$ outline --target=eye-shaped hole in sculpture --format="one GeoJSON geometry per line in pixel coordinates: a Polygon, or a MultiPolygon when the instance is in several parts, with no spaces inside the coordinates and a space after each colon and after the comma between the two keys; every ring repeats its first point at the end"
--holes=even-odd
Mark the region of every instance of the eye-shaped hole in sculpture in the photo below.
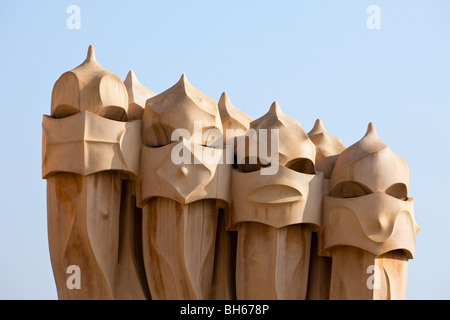
{"type": "Polygon", "coordinates": [[[305,158],[300,158],[289,161],[285,166],[290,169],[301,173],[310,174],[315,174],[315,166],[313,162],[309,159],[305,158]]]}
{"type": "Polygon", "coordinates": [[[52,117],[55,118],[61,118],[68,117],[77,113],[81,111],[80,110],[72,106],[65,104],[60,104],[62,105],[58,105],[53,112],[52,117]]]}
{"type": "Polygon", "coordinates": [[[118,106],[110,105],[112,106],[106,106],[97,112],[97,116],[98,115],[105,118],[118,121],[127,121],[128,117],[126,112],[122,107],[118,106]]]}
{"type": "Polygon", "coordinates": [[[185,129],[180,129],[174,133],[174,128],[164,123],[153,123],[143,130],[143,141],[145,145],[153,147],[164,146],[176,141],[182,141],[182,138],[185,137],[190,138],[190,133],[185,129]]]}
{"type": "Polygon", "coordinates": [[[403,183],[396,183],[387,188],[385,192],[385,193],[389,195],[398,199],[406,201],[408,199],[407,192],[407,188],[405,184],[403,183]]]}
{"type": "Polygon", "coordinates": [[[343,198],[351,198],[363,196],[364,196],[369,194],[373,192],[366,186],[364,184],[353,181],[344,181],[335,186],[331,191],[330,194],[332,197],[343,198]]]}
{"type": "Polygon", "coordinates": [[[240,137],[237,142],[237,146],[235,150],[234,163],[234,167],[238,170],[242,172],[252,172],[260,170],[261,168],[270,166],[270,162],[260,159],[258,152],[258,145],[254,136],[249,136],[245,135],[247,136],[240,137]]]}
{"type": "Polygon", "coordinates": [[[264,164],[260,161],[258,157],[245,157],[242,162],[244,163],[239,163],[237,162],[237,158],[235,155],[234,160],[233,168],[238,169],[238,170],[242,172],[252,172],[260,170],[261,168],[268,167],[271,165],[270,163],[264,164]]]}

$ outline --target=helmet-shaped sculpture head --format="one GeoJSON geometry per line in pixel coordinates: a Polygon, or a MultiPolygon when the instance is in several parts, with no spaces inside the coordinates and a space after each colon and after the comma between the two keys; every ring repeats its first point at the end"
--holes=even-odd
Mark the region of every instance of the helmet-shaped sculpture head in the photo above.
{"type": "Polygon", "coordinates": [[[308,135],[311,140],[315,145],[317,149],[316,162],[316,167],[317,171],[324,173],[324,178],[329,179],[337,157],[341,152],[345,150],[345,146],[344,146],[339,138],[331,136],[325,129],[320,119],[317,119],[313,128],[308,134],[308,135]]]}
{"type": "Polygon", "coordinates": [[[93,46],[89,46],[88,53],[86,59],[82,64],[74,69],[63,74],[55,83],[52,94],[51,109],[51,115],[55,118],[63,118],[77,113],[83,111],[87,111],[109,119],[123,121],[127,121],[128,101],[128,96],[126,88],[123,82],[118,76],[107,71],[96,60],[93,46]]]}
{"type": "Polygon", "coordinates": [[[352,197],[359,196],[379,191],[384,192],[399,199],[407,199],[407,191],[409,184],[409,167],[405,160],[394,153],[380,140],[375,131],[373,123],[370,123],[364,137],[359,141],[342,152],[337,159],[334,166],[330,181],[330,190],[332,195],[340,197],[352,197]]]}
{"type": "Polygon", "coordinates": [[[192,136],[194,135],[196,122],[201,124],[201,132],[196,134],[202,135],[200,144],[207,145],[209,140],[208,133],[215,130],[213,134],[217,135],[222,133],[222,126],[218,108],[217,102],[202,93],[190,84],[187,80],[186,76],[183,74],[180,79],[174,86],[163,92],[147,100],[145,109],[143,115],[143,142],[148,146],[154,147],[166,145],[172,143],[172,134],[175,130],[180,129],[186,130],[192,136]]]}
{"type": "Polygon", "coordinates": [[[324,196],[324,249],[329,249],[334,246],[353,246],[378,255],[394,250],[403,250],[410,259],[415,251],[415,234],[420,230],[414,218],[413,207],[413,199],[408,197],[409,175],[409,170],[407,162],[394,153],[380,140],[375,131],[374,125],[370,122],[366,134],[362,139],[345,150],[337,158],[330,179],[330,196],[324,196]]]}
{"type": "Polygon", "coordinates": [[[251,122],[250,127],[246,134],[238,139],[236,150],[237,170],[232,170],[232,207],[230,224],[234,226],[247,221],[257,222],[279,228],[294,224],[305,223],[320,226],[323,174],[315,175],[316,148],[302,128],[299,122],[285,115],[281,110],[278,103],[274,102],[267,113],[258,119],[251,122]]]}
{"type": "Polygon", "coordinates": [[[278,151],[278,163],[299,172],[310,174],[315,173],[315,166],[316,148],[302,128],[299,122],[285,115],[282,111],[278,103],[274,102],[267,113],[258,119],[251,122],[250,127],[245,136],[241,138],[237,146],[237,168],[241,171],[254,171],[270,162],[274,152],[278,151]],[[267,152],[260,152],[266,148],[267,152]],[[272,149],[276,146],[276,150],[272,149]]]}

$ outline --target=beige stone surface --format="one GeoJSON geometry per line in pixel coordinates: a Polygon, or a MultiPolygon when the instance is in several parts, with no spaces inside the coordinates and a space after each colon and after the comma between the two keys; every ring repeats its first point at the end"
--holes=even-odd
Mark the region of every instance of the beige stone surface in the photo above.
{"type": "Polygon", "coordinates": [[[42,173],[44,178],[59,172],[71,172],[86,176],[95,173],[107,170],[114,170],[121,171],[135,177],[139,176],[141,133],[141,120],[124,122],[107,119],[86,111],[83,111],[68,117],[57,119],[47,116],[43,116],[43,148],[42,173]]]}
{"type": "Polygon", "coordinates": [[[229,207],[225,205],[225,208],[220,208],[218,218],[215,244],[214,267],[210,295],[210,300],[236,300],[236,261],[237,239],[237,232],[231,231],[226,229],[229,212],[229,207]]]}
{"type": "Polygon", "coordinates": [[[237,228],[238,224],[248,221],[257,222],[277,228],[283,227],[294,224],[305,223],[313,224],[317,227],[321,225],[322,193],[323,173],[311,174],[305,174],[280,166],[276,175],[262,175],[257,171],[245,173],[233,170],[231,174],[231,191],[232,207],[229,224],[229,229],[237,228]]]}
{"type": "Polygon", "coordinates": [[[174,300],[185,299],[209,299],[213,274],[215,234],[217,223],[217,212],[214,200],[202,200],[187,204],[182,204],[171,199],[160,197],[151,200],[143,209],[143,252],[146,272],[152,298],[157,300],[164,299],[174,300]]]}
{"type": "Polygon", "coordinates": [[[142,175],[140,187],[140,203],[143,204],[154,197],[165,197],[176,201],[185,204],[204,199],[216,199],[221,200],[227,203],[230,201],[230,177],[231,165],[220,163],[223,151],[221,148],[208,148],[201,145],[195,145],[184,139],[180,142],[174,142],[168,145],[157,148],[142,146],[141,159],[141,173],[142,175]],[[171,157],[173,151],[184,150],[191,162],[191,163],[174,164],[171,157]],[[208,155],[208,161],[203,161],[202,155],[208,155]],[[199,156],[195,154],[195,150],[198,150],[199,156]]]}
{"type": "Polygon", "coordinates": [[[130,71],[124,81],[101,66],[95,58],[94,48],[90,45],[86,60],[78,67],[61,75],[53,87],[50,115],[44,115],[42,123],[42,177],[47,180],[47,212],[49,252],[59,299],[126,299],[315,300],[373,300],[406,299],[408,261],[414,257],[418,227],[415,219],[413,198],[409,194],[409,165],[380,141],[371,122],[363,139],[346,148],[340,139],[329,134],[319,119],[307,135],[300,123],[283,113],[277,102],[273,102],[268,112],[255,120],[234,106],[224,91],[218,103],[190,84],[184,74],[176,84],[158,95],[139,82],[134,72],[130,71]],[[79,287],[68,286],[71,266],[79,267],[79,287]]]}
{"type": "Polygon", "coordinates": [[[135,239],[142,225],[137,212],[133,180],[138,177],[140,167],[141,121],[127,122],[128,98],[125,86],[118,77],[104,70],[94,58],[94,48],[90,46],[86,62],[62,76],[55,84],[52,96],[52,116],[44,116],[43,127],[42,175],[47,181],[48,232],[50,255],[59,299],[150,299],[143,269],[142,249],[135,239]],[[71,266],[79,267],[80,288],[71,288],[67,285],[68,271],[71,266]]]}
{"type": "Polygon", "coordinates": [[[143,115],[143,143],[148,146],[153,147],[163,146],[172,142],[172,133],[177,129],[185,129],[192,136],[194,135],[195,121],[201,121],[200,134],[198,144],[207,145],[213,141],[208,141],[208,132],[214,130],[211,134],[218,132],[222,133],[222,125],[218,108],[217,102],[211,98],[205,95],[188,82],[186,75],[183,74],[178,82],[173,86],[167,90],[147,100],[145,109],[143,115]]]}
{"type": "Polygon", "coordinates": [[[124,82],[127,90],[129,107],[128,112],[128,120],[138,120],[142,119],[145,106],[147,100],[152,97],[157,95],[149,89],[142,85],[137,78],[133,70],[130,70],[124,82]]]}
{"type": "Polygon", "coordinates": [[[324,173],[324,178],[329,179],[337,157],[341,153],[345,150],[345,146],[344,146],[339,138],[331,136],[325,129],[321,120],[317,119],[313,128],[308,134],[309,137],[316,147],[317,148],[316,161],[316,170],[324,173]]]}
{"type": "Polygon", "coordinates": [[[184,74],[178,83],[166,91],[147,100],[143,116],[141,174],[140,181],[140,204],[143,208],[143,253],[149,287],[153,299],[210,299],[214,273],[215,245],[219,211],[220,206],[216,202],[229,203],[229,186],[231,165],[219,164],[222,153],[222,143],[216,148],[208,146],[211,142],[208,132],[213,129],[215,137],[222,139],[222,125],[217,103],[202,93],[188,82],[184,74]],[[180,135],[174,143],[172,133],[180,129],[189,136],[180,135]],[[173,152],[184,155],[177,164],[173,157],[173,152]]]}
{"type": "Polygon", "coordinates": [[[409,170],[407,163],[388,148],[377,136],[373,123],[370,123],[364,137],[341,153],[337,158],[330,178],[329,195],[324,196],[323,209],[322,253],[332,257],[332,269],[330,299],[378,299],[404,299],[406,290],[406,262],[413,257],[416,244],[415,236],[419,229],[414,217],[413,199],[408,196],[409,170]],[[376,276],[380,278],[379,288],[370,290],[364,281],[363,272],[367,279],[367,269],[372,266],[378,267],[376,276]]]}
{"type": "Polygon", "coordinates": [[[89,46],[88,53],[86,59],[83,63],[74,69],[65,73],[59,78],[55,84],[52,92],[51,109],[51,115],[55,118],[62,118],[83,111],[88,111],[103,117],[116,120],[127,121],[128,99],[127,90],[121,79],[116,75],[111,73],[102,67],[96,60],[93,46],[89,46]]]}
{"type": "MultiPolygon", "coordinates": [[[[249,130],[246,134],[250,139],[240,139],[240,144],[251,143],[252,138],[258,146],[257,152],[252,154],[249,147],[244,149],[249,151],[243,155],[244,163],[239,165],[239,153],[237,169],[232,171],[231,188],[231,210],[229,228],[238,232],[236,265],[236,285],[237,299],[305,299],[307,294],[308,275],[312,230],[320,226],[323,173],[315,174],[315,147],[301,127],[300,123],[286,116],[275,101],[268,112],[260,118],[250,123],[250,129],[255,129],[256,134],[250,137],[249,130]],[[270,140],[273,128],[278,130],[279,167],[275,175],[262,175],[258,168],[262,168],[264,162],[261,158],[259,143],[264,139],[270,140]],[[258,134],[260,129],[268,130],[265,137],[258,134]],[[251,157],[256,157],[255,165],[251,163],[251,157]]],[[[269,149],[268,154],[274,152],[269,149]]]]}
{"type": "Polygon", "coordinates": [[[244,113],[235,107],[231,102],[226,92],[223,92],[219,100],[218,105],[220,115],[223,129],[224,141],[235,138],[238,134],[237,135],[238,130],[242,130],[242,136],[249,128],[251,123],[254,119],[244,113]],[[229,130],[227,134],[227,129],[229,130]]]}
{"type": "MultiPolygon", "coordinates": [[[[225,300],[236,300],[236,266],[237,244],[237,231],[229,229],[230,213],[230,205],[228,203],[219,209],[219,213],[216,237],[216,245],[213,278],[211,289],[210,299],[225,300]]],[[[227,93],[223,92],[220,98],[218,105],[222,123],[224,136],[223,142],[224,144],[224,162],[228,164],[227,160],[232,159],[234,162],[234,148],[237,144],[238,138],[245,134],[249,127],[250,123],[253,119],[232,105],[227,93]]],[[[231,201],[231,181],[226,182],[231,201]]],[[[231,165],[228,174],[229,179],[231,180],[231,165]]]]}
{"type": "Polygon", "coordinates": [[[255,131],[248,130],[242,139],[240,139],[237,145],[237,166],[239,170],[244,172],[255,171],[269,161],[264,154],[260,154],[260,143],[264,141],[267,145],[267,153],[270,155],[272,151],[271,146],[271,140],[273,133],[272,129],[276,129],[278,133],[278,137],[274,141],[279,141],[278,146],[279,164],[285,166],[294,170],[306,173],[315,173],[314,163],[316,155],[316,149],[314,145],[302,128],[300,123],[284,114],[277,102],[273,102],[269,110],[266,114],[250,123],[250,129],[255,131]],[[245,153],[238,153],[241,144],[247,145],[245,153]],[[255,151],[247,146],[252,143],[256,146],[255,151]],[[260,134],[265,132],[265,136],[260,134]]]}
{"type": "MultiPolygon", "coordinates": [[[[323,184],[323,195],[326,196],[329,194],[329,179],[337,157],[345,148],[340,139],[332,136],[326,131],[321,120],[317,119],[312,130],[307,134],[316,147],[316,170],[323,173],[324,177],[323,184]]],[[[331,269],[332,261],[331,257],[321,256],[320,253],[319,241],[322,230],[320,227],[312,236],[311,245],[310,261],[308,285],[307,300],[328,300],[330,295],[331,269]]]]}

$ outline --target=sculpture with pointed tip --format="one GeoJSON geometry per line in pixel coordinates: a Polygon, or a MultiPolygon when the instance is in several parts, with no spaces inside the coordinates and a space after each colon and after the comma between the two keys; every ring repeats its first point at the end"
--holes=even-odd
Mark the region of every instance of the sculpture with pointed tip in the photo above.
{"type": "Polygon", "coordinates": [[[362,139],[345,150],[337,158],[330,179],[330,195],[324,197],[322,244],[323,253],[332,257],[332,269],[330,295],[330,299],[404,299],[406,291],[406,278],[407,260],[413,257],[415,246],[415,236],[419,228],[414,218],[412,198],[408,197],[409,170],[406,162],[390,150],[376,135],[374,127],[370,122],[366,134],[362,139]],[[367,281],[369,271],[373,273],[375,285],[367,281]]]}
{"type": "Polygon", "coordinates": [[[128,96],[128,101],[129,106],[128,113],[128,119],[131,120],[142,119],[143,114],[145,106],[147,100],[156,94],[141,84],[138,80],[133,70],[130,70],[124,82],[127,90],[128,96]]]}
{"type": "Polygon", "coordinates": [[[236,135],[228,136],[226,131],[227,129],[240,130],[244,133],[249,129],[250,124],[253,120],[252,118],[241,111],[235,107],[230,101],[228,96],[226,92],[223,92],[219,100],[218,106],[222,123],[224,135],[224,141],[227,141],[228,139],[235,138],[236,135]]]}
{"type": "Polygon", "coordinates": [[[63,74],[55,83],[52,94],[51,109],[51,116],[57,118],[61,118],[69,116],[82,111],[88,111],[97,115],[114,120],[123,121],[127,121],[128,101],[128,94],[125,86],[120,78],[104,69],[96,60],[94,52],[94,47],[90,45],[86,59],[83,63],[74,69],[63,74]]]}
{"type": "Polygon", "coordinates": [[[353,181],[363,186],[367,187],[373,192],[379,190],[384,192],[384,188],[391,186],[397,183],[403,183],[405,193],[409,182],[409,168],[407,163],[401,158],[390,150],[377,136],[373,123],[369,123],[367,131],[363,138],[340,154],[336,160],[330,180],[330,192],[335,193],[339,192],[338,188],[340,188],[339,184],[346,181],[353,181]]]}
{"type": "Polygon", "coordinates": [[[60,172],[47,177],[48,236],[51,261],[59,299],[92,299],[96,300],[111,299],[148,299],[149,295],[144,273],[140,247],[134,240],[140,229],[140,217],[134,209],[135,205],[129,179],[118,171],[110,170],[99,172],[85,176],[70,172],[60,172]],[[68,277],[66,270],[71,264],[79,267],[81,271],[81,289],[73,290],[67,286],[66,282],[68,277]]]}
{"type": "Polygon", "coordinates": [[[62,75],[55,85],[52,96],[52,117],[44,116],[43,124],[43,150],[42,173],[47,182],[48,232],[50,255],[59,299],[148,299],[149,295],[144,272],[140,249],[133,240],[135,234],[140,228],[140,218],[135,210],[133,179],[139,175],[139,155],[141,140],[141,121],[126,122],[118,121],[127,119],[128,99],[125,87],[121,80],[101,67],[96,60],[91,45],[86,61],[75,69],[62,75]],[[72,265],[79,266],[81,274],[80,289],[74,290],[67,286],[67,268],[72,265]]]}
{"type": "Polygon", "coordinates": [[[312,228],[320,226],[321,200],[323,174],[314,175],[315,147],[301,128],[299,123],[283,114],[277,103],[273,103],[267,114],[251,123],[249,131],[253,129],[253,137],[260,143],[260,129],[279,129],[280,166],[274,175],[264,175],[245,165],[238,164],[238,170],[232,170],[232,203],[229,228],[236,229],[238,233],[236,267],[236,290],[238,299],[306,299],[312,228]]]}
{"type": "Polygon", "coordinates": [[[201,145],[209,145],[208,131],[213,130],[217,130],[212,134],[222,133],[222,127],[217,102],[202,93],[188,82],[186,76],[183,74],[180,79],[174,86],[163,92],[147,100],[143,116],[143,141],[145,145],[153,147],[166,145],[172,143],[172,134],[174,130],[181,129],[187,130],[190,135],[194,137],[195,121],[201,121],[201,145]]]}
{"type": "Polygon", "coordinates": [[[43,117],[42,154],[42,177],[47,180],[47,214],[50,257],[59,299],[378,299],[405,299],[408,260],[414,256],[416,234],[419,229],[413,214],[413,199],[408,196],[409,170],[407,163],[388,148],[379,138],[371,122],[363,138],[346,149],[339,139],[329,135],[319,119],[307,135],[299,122],[285,115],[276,101],[260,119],[253,120],[232,105],[227,94],[223,92],[218,103],[192,86],[183,74],[174,86],[157,95],[139,83],[132,70],[123,81],[100,66],[90,45],[85,62],[58,78],[52,92],[51,115],[43,117]],[[77,266],[82,274],[70,274],[70,266],[77,266]],[[240,129],[241,133],[226,133],[226,129],[240,129]]]}
{"type": "Polygon", "coordinates": [[[316,153],[314,145],[303,130],[299,122],[285,115],[282,111],[278,103],[274,102],[267,113],[258,119],[251,122],[250,127],[245,136],[238,142],[237,148],[237,168],[241,171],[245,172],[257,170],[262,167],[264,162],[271,162],[266,157],[272,154],[272,138],[278,144],[278,160],[279,164],[301,172],[312,174],[315,172],[314,164],[316,153]],[[260,153],[260,143],[265,143],[267,150],[265,155],[260,153]],[[272,129],[278,130],[278,137],[272,137],[272,129]],[[238,152],[244,150],[246,152],[238,152]],[[265,133],[265,136],[260,133],[265,133]]]}
{"type": "MultiPolygon", "coordinates": [[[[214,271],[210,299],[219,300],[232,300],[236,298],[235,279],[237,234],[235,231],[227,230],[227,222],[229,219],[229,207],[222,208],[219,213],[215,249],[215,254],[214,271]]],[[[237,139],[247,131],[253,119],[232,105],[226,92],[222,92],[218,105],[222,123],[224,135],[224,143],[226,147],[223,151],[227,154],[225,159],[233,159],[234,155],[234,147],[237,143],[237,139]]]]}
{"type": "MultiPolygon", "coordinates": [[[[312,130],[307,134],[317,148],[316,159],[316,170],[324,173],[323,192],[324,196],[328,194],[329,180],[333,167],[337,157],[345,148],[340,139],[331,136],[324,128],[321,120],[317,119],[312,130]]],[[[321,236],[314,232],[312,238],[310,262],[310,270],[309,275],[307,300],[328,300],[329,296],[331,275],[331,264],[332,262],[330,257],[319,256],[319,245],[318,241],[321,236]]]]}
{"type": "Polygon", "coordinates": [[[147,100],[143,118],[143,141],[141,166],[142,174],[140,186],[143,211],[143,242],[144,262],[152,299],[210,299],[214,267],[215,242],[219,209],[227,206],[229,195],[229,171],[231,166],[218,164],[222,150],[208,147],[203,133],[212,128],[219,132],[221,137],[222,128],[217,103],[193,87],[183,75],[176,85],[162,93],[147,100]],[[171,142],[171,136],[175,129],[182,129],[190,135],[198,134],[194,121],[201,121],[200,141],[187,137],[178,142],[171,142]],[[173,159],[173,153],[182,155],[181,163],[173,159]],[[207,160],[203,155],[207,153],[211,154],[207,160]]]}
{"type": "Polygon", "coordinates": [[[317,119],[313,128],[308,134],[309,137],[316,147],[318,151],[316,157],[316,170],[319,171],[324,172],[324,178],[329,180],[331,172],[337,157],[345,148],[340,139],[332,136],[326,131],[320,119],[317,119]]]}

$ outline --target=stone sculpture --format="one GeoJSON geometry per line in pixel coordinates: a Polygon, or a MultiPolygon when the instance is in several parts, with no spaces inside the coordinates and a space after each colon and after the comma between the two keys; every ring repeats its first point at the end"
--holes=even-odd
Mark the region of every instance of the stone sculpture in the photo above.
{"type": "Polygon", "coordinates": [[[414,258],[415,236],[419,229],[414,217],[412,198],[408,195],[409,171],[407,163],[388,148],[377,136],[372,122],[363,138],[348,148],[325,130],[321,121],[317,120],[312,130],[306,135],[299,123],[282,112],[275,101],[266,114],[255,120],[233,106],[227,94],[223,93],[218,102],[199,91],[182,75],[177,84],[157,95],[139,82],[134,72],[130,71],[124,81],[100,66],[90,45],[86,60],[79,66],[61,76],[53,87],[50,115],[43,116],[42,177],[47,180],[47,206],[49,250],[59,299],[292,299],[297,300],[406,299],[407,260],[414,258]],[[78,278],[72,277],[72,272],[78,272],[78,278]]]}
{"type": "Polygon", "coordinates": [[[207,146],[214,141],[208,141],[212,130],[221,137],[222,127],[217,103],[192,86],[184,74],[176,85],[166,91],[147,100],[143,116],[143,142],[141,160],[140,204],[144,211],[143,236],[144,261],[152,297],[156,299],[209,299],[214,268],[215,242],[220,200],[226,205],[229,201],[229,176],[230,166],[218,164],[223,149],[207,146]],[[175,164],[171,157],[175,149],[182,153],[185,161],[175,164]],[[173,139],[174,132],[179,129],[186,136],[179,136],[180,140],[173,139]],[[209,150],[213,155],[212,162],[202,158],[209,150]],[[194,121],[202,122],[196,133],[194,121]]]}
{"type": "Polygon", "coordinates": [[[148,291],[141,284],[142,271],[139,266],[138,260],[142,253],[132,240],[135,236],[134,225],[130,222],[136,219],[128,195],[131,181],[139,176],[139,154],[141,125],[140,121],[127,121],[128,99],[126,88],[120,78],[102,68],[95,59],[94,50],[91,45],[86,60],[78,67],[62,75],[55,85],[52,96],[51,116],[43,116],[43,157],[42,164],[43,178],[47,179],[48,230],[50,253],[59,299],[115,299],[119,298],[142,299],[149,297],[148,291]],[[72,290],[67,289],[67,269],[74,264],[82,271],[80,289],[72,290]],[[123,184],[126,190],[123,195],[123,184]]]}
{"type": "MultiPolygon", "coordinates": [[[[332,136],[326,131],[320,119],[317,119],[313,128],[308,134],[309,137],[316,147],[316,170],[324,173],[323,188],[323,195],[328,195],[329,190],[329,179],[337,157],[345,148],[340,139],[332,136]]],[[[330,257],[320,256],[319,243],[319,232],[313,232],[312,238],[308,288],[308,294],[307,299],[312,300],[323,300],[329,298],[330,291],[331,269],[332,262],[330,257]]]]}
{"type": "Polygon", "coordinates": [[[322,244],[323,253],[332,256],[330,299],[406,299],[406,282],[407,260],[412,258],[415,250],[415,236],[419,229],[414,217],[413,208],[413,199],[408,197],[409,171],[407,163],[388,148],[376,135],[374,125],[370,122],[366,135],[359,141],[342,152],[337,158],[331,174],[329,186],[329,195],[324,196],[322,244]],[[369,273],[373,273],[373,284],[356,279],[363,279],[369,273]]]}
{"type": "MultiPolygon", "coordinates": [[[[301,127],[299,123],[283,114],[278,104],[274,102],[266,115],[250,123],[250,128],[256,131],[255,141],[262,143],[264,138],[258,135],[261,129],[269,130],[277,128],[279,139],[279,168],[275,175],[262,175],[256,167],[264,165],[263,154],[257,152],[256,154],[246,153],[242,164],[237,163],[237,169],[232,172],[231,194],[232,202],[230,226],[238,229],[236,279],[238,299],[305,299],[307,286],[311,235],[312,230],[311,225],[320,226],[320,218],[322,187],[322,174],[315,174],[314,164],[315,160],[315,147],[301,127]],[[294,143],[297,148],[289,148],[294,143]],[[257,159],[251,164],[252,157],[257,159]]],[[[252,137],[248,140],[244,137],[239,143],[251,143],[252,137]]],[[[266,132],[268,138],[274,131],[266,132]]]]}

